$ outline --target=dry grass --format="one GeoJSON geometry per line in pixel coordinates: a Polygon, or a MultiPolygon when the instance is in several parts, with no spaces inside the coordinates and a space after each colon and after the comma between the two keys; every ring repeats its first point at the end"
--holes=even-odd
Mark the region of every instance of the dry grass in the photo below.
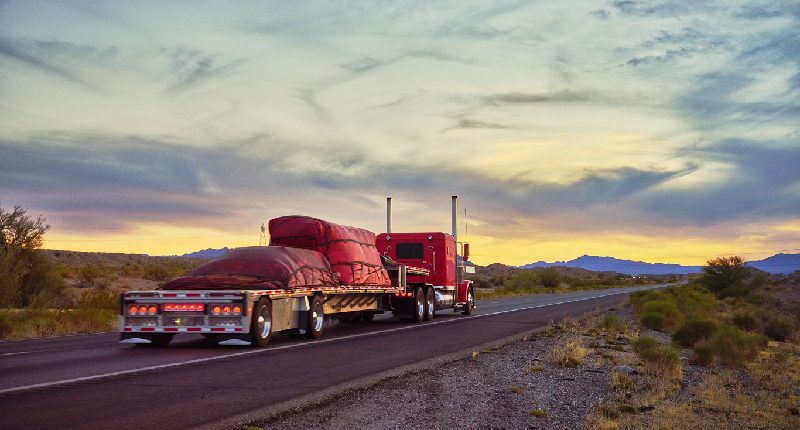
{"type": "Polygon", "coordinates": [[[582,363],[590,351],[582,345],[580,339],[575,338],[571,338],[560,344],[555,347],[553,353],[553,359],[555,364],[562,367],[576,367],[582,363]]]}
{"type": "Polygon", "coordinates": [[[529,411],[529,415],[539,418],[543,418],[547,416],[547,412],[545,410],[541,409],[533,409],[529,411]]]}
{"type": "Polygon", "coordinates": [[[517,394],[523,394],[524,390],[521,387],[517,386],[512,386],[510,389],[511,392],[517,394]]]}

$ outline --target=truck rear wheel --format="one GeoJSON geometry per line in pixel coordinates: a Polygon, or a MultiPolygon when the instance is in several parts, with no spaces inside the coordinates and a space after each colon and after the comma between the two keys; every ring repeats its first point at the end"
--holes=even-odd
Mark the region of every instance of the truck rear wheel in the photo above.
{"type": "Polygon", "coordinates": [[[306,336],[311,339],[318,339],[322,337],[324,322],[324,313],[322,296],[316,295],[311,298],[308,315],[308,327],[306,332],[306,336]]]}
{"type": "Polygon", "coordinates": [[[422,322],[425,318],[425,296],[424,291],[421,287],[417,287],[414,294],[414,305],[413,310],[414,314],[412,315],[411,322],[417,323],[422,322]]]}
{"type": "Polygon", "coordinates": [[[251,325],[251,339],[253,346],[260,347],[267,346],[272,336],[272,321],[271,302],[265,298],[261,298],[254,307],[251,325]]]}
{"type": "Polygon", "coordinates": [[[474,308],[474,297],[472,287],[468,288],[467,297],[467,301],[464,310],[462,311],[462,315],[471,315],[474,308]]]}
{"type": "Polygon", "coordinates": [[[425,297],[425,307],[424,320],[429,321],[433,319],[435,315],[435,293],[433,287],[426,288],[425,297]]]}

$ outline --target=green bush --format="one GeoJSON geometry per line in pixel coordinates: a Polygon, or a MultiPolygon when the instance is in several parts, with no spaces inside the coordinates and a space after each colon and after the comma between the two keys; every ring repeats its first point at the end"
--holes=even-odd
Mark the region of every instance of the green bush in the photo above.
{"type": "Polygon", "coordinates": [[[797,330],[797,323],[790,317],[778,314],[770,316],[764,327],[764,334],[773,340],[780,341],[782,342],[791,339],[793,335],[797,330]]]}
{"type": "Polygon", "coordinates": [[[662,373],[669,373],[675,375],[680,375],[680,355],[677,349],[670,345],[658,343],[655,339],[649,336],[641,336],[632,343],[632,348],[639,358],[646,363],[652,365],[658,371],[662,373]]]}
{"type": "Polygon", "coordinates": [[[753,331],[757,328],[758,324],[758,320],[754,312],[750,311],[741,311],[734,314],[732,321],[735,326],[743,330],[748,331],[753,331]]]}
{"type": "Polygon", "coordinates": [[[627,329],[626,325],[616,316],[612,314],[605,314],[598,323],[597,328],[598,329],[605,332],[607,336],[611,337],[616,335],[620,333],[624,333],[627,329]]]}
{"type": "Polygon", "coordinates": [[[703,366],[707,366],[711,365],[715,356],[715,349],[709,341],[701,341],[694,345],[693,350],[694,355],[693,357],[695,363],[703,366]]]}
{"type": "Polygon", "coordinates": [[[538,276],[539,283],[543,286],[547,288],[554,288],[559,286],[560,282],[560,275],[557,269],[549,267],[539,271],[538,276]]]}
{"type": "Polygon", "coordinates": [[[644,357],[649,357],[653,356],[659,345],[656,339],[650,336],[641,336],[634,341],[633,341],[631,345],[633,350],[637,355],[643,359],[647,359],[644,357]]]}
{"type": "Polygon", "coordinates": [[[649,312],[640,314],[640,320],[643,326],[650,329],[656,330],[660,330],[664,328],[665,323],[665,319],[664,315],[659,313],[653,312],[649,312]]]}
{"type": "Polygon", "coordinates": [[[675,342],[686,347],[690,347],[698,342],[709,338],[714,335],[717,329],[717,325],[714,321],[706,319],[695,319],[687,322],[683,325],[673,334],[672,339],[675,342]]]}
{"type": "Polygon", "coordinates": [[[655,300],[643,303],[641,307],[642,324],[649,328],[656,329],[663,329],[661,328],[674,329],[681,324],[682,316],[675,302],[666,300],[655,300]],[[659,314],[661,318],[653,316],[659,314]]]}
{"type": "MultiPolygon", "coordinates": [[[[767,339],[765,336],[757,334],[749,334],[734,326],[724,326],[718,329],[716,334],[706,341],[702,342],[700,347],[701,353],[707,356],[712,355],[719,358],[720,363],[731,366],[740,367],[757,357],[759,351],[766,345],[767,339]]],[[[703,357],[706,363],[711,361],[708,357],[703,357]]],[[[699,349],[695,348],[695,356],[697,357],[699,349]]]]}

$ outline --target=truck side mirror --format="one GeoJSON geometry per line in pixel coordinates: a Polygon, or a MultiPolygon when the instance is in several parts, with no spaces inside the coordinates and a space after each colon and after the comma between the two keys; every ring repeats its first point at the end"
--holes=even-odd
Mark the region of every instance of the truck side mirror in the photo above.
{"type": "Polygon", "coordinates": [[[470,253],[469,250],[469,243],[463,243],[463,255],[462,257],[463,261],[468,261],[470,253]]]}

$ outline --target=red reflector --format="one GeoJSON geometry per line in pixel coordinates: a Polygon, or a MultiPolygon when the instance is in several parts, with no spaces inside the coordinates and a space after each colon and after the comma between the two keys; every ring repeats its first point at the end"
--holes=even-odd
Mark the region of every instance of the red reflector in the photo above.
{"type": "Polygon", "coordinates": [[[201,331],[201,328],[197,327],[191,327],[186,329],[188,330],[187,331],[193,332],[197,332],[201,331]]]}
{"type": "Polygon", "coordinates": [[[213,327],[212,326],[211,331],[216,332],[220,332],[225,331],[225,328],[217,327],[213,327]]]}
{"type": "Polygon", "coordinates": [[[153,331],[156,329],[153,327],[143,327],[139,330],[144,331],[153,331]]]}
{"type": "Polygon", "coordinates": [[[171,328],[167,327],[169,328],[164,328],[164,332],[165,331],[175,332],[179,330],[176,328],[171,328]]]}
{"type": "Polygon", "coordinates": [[[125,326],[124,331],[128,332],[132,331],[132,328],[128,327],[126,327],[125,326]]]}
{"type": "Polygon", "coordinates": [[[177,297],[177,295],[173,293],[174,294],[162,294],[163,297],[177,297]]]}

